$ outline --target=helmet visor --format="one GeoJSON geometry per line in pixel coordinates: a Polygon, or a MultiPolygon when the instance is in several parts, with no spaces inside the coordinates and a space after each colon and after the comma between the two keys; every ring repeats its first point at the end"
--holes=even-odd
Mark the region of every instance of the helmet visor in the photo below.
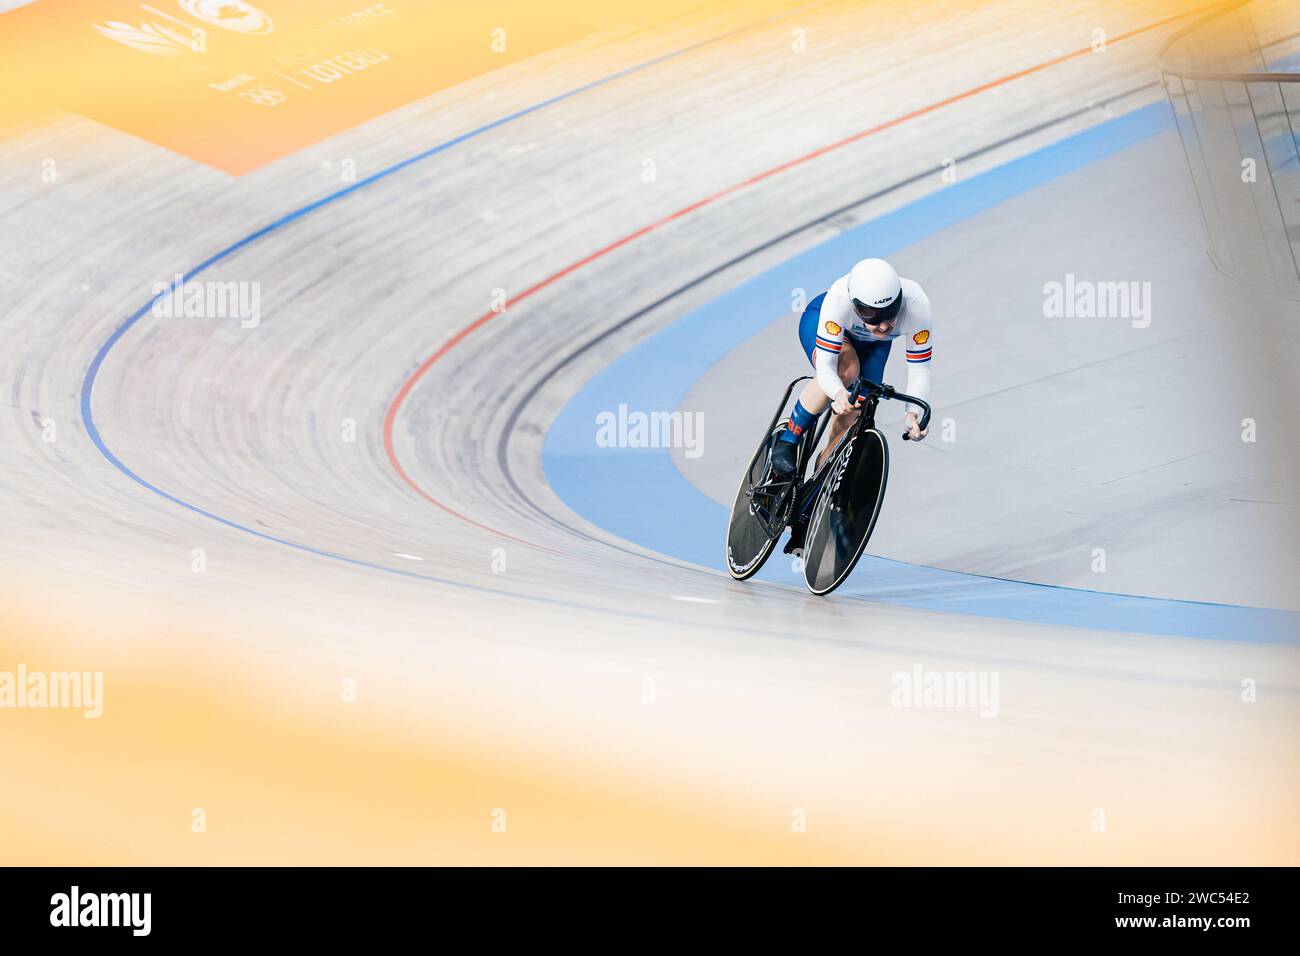
{"type": "Polygon", "coordinates": [[[901,309],[903,298],[901,291],[888,305],[876,307],[855,298],[851,300],[858,317],[866,324],[875,325],[894,321],[901,309]]]}

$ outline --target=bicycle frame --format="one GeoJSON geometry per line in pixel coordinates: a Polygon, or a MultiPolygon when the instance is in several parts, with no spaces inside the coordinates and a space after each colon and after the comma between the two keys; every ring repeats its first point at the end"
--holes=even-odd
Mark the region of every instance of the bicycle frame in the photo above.
{"type": "MultiPolygon", "coordinates": [[[[844,433],[833,449],[829,449],[822,464],[807,481],[801,483],[798,489],[791,518],[801,522],[806,521],[835,460],[839,449],[865,427],[875,428],[874,416],[879,398],[871,397],[860,409],[858,418],[844,433]]],[[[827,424],[834,414],[828,409],[821,417],[814,438],[809,447],[809,455],[814,453],[827,424]]],[[[791,520],[792,527],[796,521],[791,520]]]]}
{"type": "MultiPolygon", "coordinates": [[[[897,391],[891,386],[859,378],[850,391],[850,401],[856,404],[861,399],[858,418],[825,457],[824,461],[809,478],[803,479],[809,458],[815,451],[833,414],[828,408],[820,417],[816,428],[804,441],[803,456],[798,474],[789,482],[764,481],[751,489],[751,497],[775,491],[776,496],[768,510],[769,518],[758,518],[771,537],[783,532],[787,522],[783,513],[787,493],[794,494],[788,522],[791,526],[806,520],[835,459],[837,450],[864,428],[875,428],[875,414],[880,400],[898,400],[912,403],[924,409],[919,427],[927,428],[931,413],[930,406],[923,400],[897,391]],[[775,528],[770,522],[779,515],[783,527],[775,528]]],[[[768,434],[773,432],[795,387],[801,382],[812,380],[810,376],[803,376],[791,381],[769,425],[768,434]]],[[[904,433],[904,441],[910,437],[904,433]]]]}

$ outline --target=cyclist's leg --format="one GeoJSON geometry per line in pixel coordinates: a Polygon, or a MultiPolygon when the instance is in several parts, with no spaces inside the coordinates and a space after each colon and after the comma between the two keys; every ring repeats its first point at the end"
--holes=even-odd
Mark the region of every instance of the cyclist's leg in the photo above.
{"type": "MultiPolygon", "coordinates": [[[[842,414],[832,416],[827,429],[827,442],[817,462],[818,469],[822,466],[831,452],[849,427],[857,418],[857,410],[851,410],[842,414]]],[[[840,354],[838,372],[844,385],[848,387],[859,378],[860,361],[855,348],[843,348],[840,354]]]]}
{"type": "MultiPolygon", "coordinates": [[[[852,344],[852,348],[842,349],[839,372],[847,388],[859,377],[878,383],[882,381],[884,369],[893,340],[873,341],[863,341],[847,335],[845,341],[852,344]]],[[[859,413],[855,410],[844,414],[834,416],[827,430],[828,438],[826,446],[816,466],[821,466],[847,430],[857,419],[859,413]]]]}
{"type": "MultiPolygon", "coordinates": [[[[824,393],[814,380],[807,383],[800,393],[791,413],[787,428],[779,437],[773,449],[772,462],[774,473],[780,478],[788,478],[794,475],[797,468],[797,451],[799,442],[824,410],[828,401],[824,393]]],[[[820,322],[820,310],[825,297],[824,293],[814,298],[805,309],[800,319],[798,330],[801,349],[811,364],[815,364],[815,352],[816,338],[820,322]]]]}
{"type": "Polygon", "coordinates": [[[861,377],[877,383],[883,383],[884,370],[892,345],[892,338],[879,341],[858,343],[855,339],[854,346],[859,358],[861,370],[861,377]]]}
{"type": "MultiPolygon", "coordinates": [[[[879,384],[882,380],[885,366],[893,340],[873,341],[861,341],[853,337],[846,337],[846,342],[851,342],[853,347],[842,350],[839,370],[846,387],[861,377],[879,384]],[[845,354],[852,357],[849,362],[845,362],[845,354]]],[[[817,467],[821,466],[850,426],[857,420],[859,412],[854,410],[844,414],[834,416],[827,430],[828,436],[826,447],[819,459],[817,467]]]]}

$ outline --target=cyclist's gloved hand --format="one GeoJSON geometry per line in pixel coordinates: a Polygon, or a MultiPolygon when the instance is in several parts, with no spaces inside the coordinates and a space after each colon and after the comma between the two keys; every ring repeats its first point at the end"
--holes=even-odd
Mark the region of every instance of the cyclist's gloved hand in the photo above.
{"type": "Polygon", "coordinates": [[[832,405],[832,411],[836,414],[842,414],[850,410],[853,406],[850,400],[849,392],[845,389],[841,389],[834,399],[832,405]]]}
{"type": "Polygon", "coordinates": [[[905,423],[907,432],[911,440],[916,441],[924,439],[928,434],[929,429],[922,430],[919,425],[919,416],[914,412],[909,410],[905,414],[905,423]]]}

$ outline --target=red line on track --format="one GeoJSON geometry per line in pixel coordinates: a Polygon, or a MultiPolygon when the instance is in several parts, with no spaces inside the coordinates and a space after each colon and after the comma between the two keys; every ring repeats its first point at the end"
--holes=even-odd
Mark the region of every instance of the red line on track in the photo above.
{"type": "MultiPolygon", "coordinates": [[[[997,87],[1092,53],[1092,46],[1075,50],[976,86],[911,111],[794,158],[702,198],[608,244],[532,285],[510,299],[511,305],[527,299],[563,278],[650,233],[739,191],[834,151],[997,87]]],[[[422,362],[402,385],[388,407],[383,424],[383,444],[390,464],[401,480],[425,500],[458,519],[502,538],[555,554],[567,554],[498,530],[458,511],[429,493],[412,478],[401,463],[395,449],[393,434],[397,416],[402,406],[420,380],[432,367],[473,333],[501,313],[489,311],[462,328],[422,362]]],[[[1165,18],[1107,39],[1107,45],[1122,42],[1200,12],[1201,8],[1165,18]]]]}

